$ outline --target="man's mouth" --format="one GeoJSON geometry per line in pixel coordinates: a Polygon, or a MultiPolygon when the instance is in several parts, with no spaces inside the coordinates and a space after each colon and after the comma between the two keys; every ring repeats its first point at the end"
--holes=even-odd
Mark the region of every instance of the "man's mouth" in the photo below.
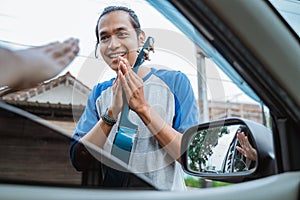
{"type": "Polygon", "coordinates": [[[113,53],[108,55],[109,58],[112,59],[116,58],[120,56],[122,57],[126,55],[126,52],[123,52],[119,53],[113,53]]]}

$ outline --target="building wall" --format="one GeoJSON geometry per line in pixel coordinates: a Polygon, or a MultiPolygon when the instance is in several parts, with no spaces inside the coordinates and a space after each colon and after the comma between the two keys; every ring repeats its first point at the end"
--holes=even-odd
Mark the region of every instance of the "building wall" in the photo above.
{"type": "MultiPolygon", "coordinates": [[[[255,122],[262,123],[263,120],[262,117],[261,107],[257,104],[250,104],[226,102],[209,102],[209,119],[212,120],[220,119],[224,118],[233,117],[237,117],[244,118],[255,121],[255,122]]],[[[268,118],[268,114],[266,111],[265,114],[268,118]]]]}
{"type": "Polygon", "coordinates": [[[76,90],[75,91],[74,86],[68,85],[59,85],[56,87],[54,87],[49,90],[34,96],[30,97],[27,101],[32,102],[38,101],[40,103],[45,103],[50,102],[53,104],[59,103],[62,104],[70,104],[70,103],[74,105],[86,105],[87,95],[79,91],[81,90],[76,90]]]}
{"type": "Polygon", "coordinates": [[[0,109],[0,114],[0,166],[0,179],[15,183],[19,181],[26,182],[36,182],[46,184],[79,185],[81,185],[82,175],[72,166],[70,158],[70,138],[44,125],[37,123],[29,118],[25,118],[8,111],[0,109]]]}

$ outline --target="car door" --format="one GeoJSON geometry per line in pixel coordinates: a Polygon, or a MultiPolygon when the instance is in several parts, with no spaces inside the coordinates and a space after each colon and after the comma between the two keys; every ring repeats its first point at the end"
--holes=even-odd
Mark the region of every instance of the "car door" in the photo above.
{"type": "MultiPolygon", "coordinates": [[[[269,194],[262,192],[254,192],[256,187],[250,183],[238,184],[246,187],[241,193],[245,199],[268,198],[281,199],[278,195],[285,196],[292,198],[297,198],[298,193],[300,160],[296,154],[299,143],[299,123],[300,125],[299,116],[299,95],[295,85],[299,85],[300,69],[300,57],[299,36],[291,29],[268,1],[175,1],[171,1],[171,3],[164,6],[156,2],[149,1],[169,19],[173,19],[177,26],[185,30],[188,35],[192,35],[184,24],[180,24],[179,17],[181,20],[181,14],[190,21],[194,28],[210,42],[225,58],[231,65],[247,82],[259,97],[269,108],[272,116],[272,131],[276,164],[276,173],[273,177],[279,179],[273,182],[274,186],[268,187],[269,194]],[[296,184],[289,187],[280,186],[281,178],[285,176],[288,177],[296,184]],[[173,13],[163,8],[168,8],[174,9],[173,13]],[[285,53],[288,48],[290,53],[285,53]]],[[[232,199],[236,198],[237,192],[232,188],[232,199]]],[[[265,180],[256,180],[255,184],[262,184],[265,180]]],[[[215,193],[215,198],[223,198],[225,197],[215,193]]]]}

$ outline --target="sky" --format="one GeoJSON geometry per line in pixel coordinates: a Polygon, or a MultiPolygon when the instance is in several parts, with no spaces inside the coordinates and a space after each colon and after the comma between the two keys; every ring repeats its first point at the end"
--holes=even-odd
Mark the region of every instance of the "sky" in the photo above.
{"type": "MultiPolygon", "coordinates": [[[[71,36],[80,40],[80,50],[79,54],[76,58],[62,73],[63,74],[68,71],[85,84],[91,88],[98,82],[105,80],[114,75],[105,64],[102,59],[95,59],[94,54],[94,49],[96,40],[95,35],[95,26],[99,15],[105,6],[112,5],[123,5],[132,8],[137,14],[140,20],[141,25],[147,35],[153,36],[155,40],[155,53],[150,56],[152,60],[146,64],[170,69],[179,70],[188,75],[196,94],[197,92],[197,85],[195,47],[172,23],[167,20],[151,6],[146,2],[142,0],[40,0],[0,0],[1,4],[0,11],[0,45],[15,49],[27,48],[31,46],[43,45],[55,41],[63,41],[71,36]]],[[[254,103],[251,99],[246,96],[221,72],[214,65],[210,60],[206,60],[207,72],[208,95],[211,99],[210,91],[215,91],[215,87],[221,84],[226,96],[219,100],[238,102],[243,102],[254,103]]],[[[291,18],[288,11],[286,14],[291,18]]],[[[272,0],[277,4],[277,0],[272,0]]],[[[288,5],[284,10],[288,10],[288,5]]]]}
{"type": "Polygon", "coordinates": [[[291,26],[298,35],[300,38],[300,1],[298,0],[270,0],[270,1],[277,9],[280,13],[291,26]]]}
{"type": "MultiPolygon", "coordinates": [[[[96,39],[95,36],[95,26],[99,15],[105,6],[112,5],[124,5],[131,8],[136,12],[140,19],[141,24],[144,29],[154,32],[159,32],[162,26],[165,31],[180,32],[170,22],[165,19],[157,12],[147,2],[139,0],[122,1],[92,0],[51,0],[47,1],[31,0],[1,0],[0,17],[0,40],[11,42],[18,44],[23,44],[26,46],[14,45],[13,48],[23,48],[29,46],[43,45],[53,41],[62,41],[70,37],[78,38],[80,41],[80,51],[79,55],[75,60],[68,68],[71,73],[76,76],[80,73],[90,73],[88,72],[83,72],[86,67],[86,63],[97,66],[88,66],[90,72],[99,67],[99,62],[94,59],[94,51],[96,39]]],[[[95,83],[91,83],[86,79],[87,85],[91,86],[95,83]]],[[[10,45],[12,44],[2,42],[2,45],[10,45]]]]}

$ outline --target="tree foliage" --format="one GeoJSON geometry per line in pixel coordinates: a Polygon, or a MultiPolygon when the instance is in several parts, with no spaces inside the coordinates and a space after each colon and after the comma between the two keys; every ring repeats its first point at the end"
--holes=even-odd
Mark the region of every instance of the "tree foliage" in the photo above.
{"type": "Polygon", "coordinates": [[[218,144],[218,139],[224,135],[225,134],[229,134],[229,131],[226,126],[221,126],[223,127],[215,127],[204,130],[199,131],[194,137],[193,140],[191,140],[188,151],[188,156],[190,160],[189,166],[192,170],[197,171],[203,171],[203,167],[206,163],[208,159],[213,153],[212,149],[218,144]]]}

